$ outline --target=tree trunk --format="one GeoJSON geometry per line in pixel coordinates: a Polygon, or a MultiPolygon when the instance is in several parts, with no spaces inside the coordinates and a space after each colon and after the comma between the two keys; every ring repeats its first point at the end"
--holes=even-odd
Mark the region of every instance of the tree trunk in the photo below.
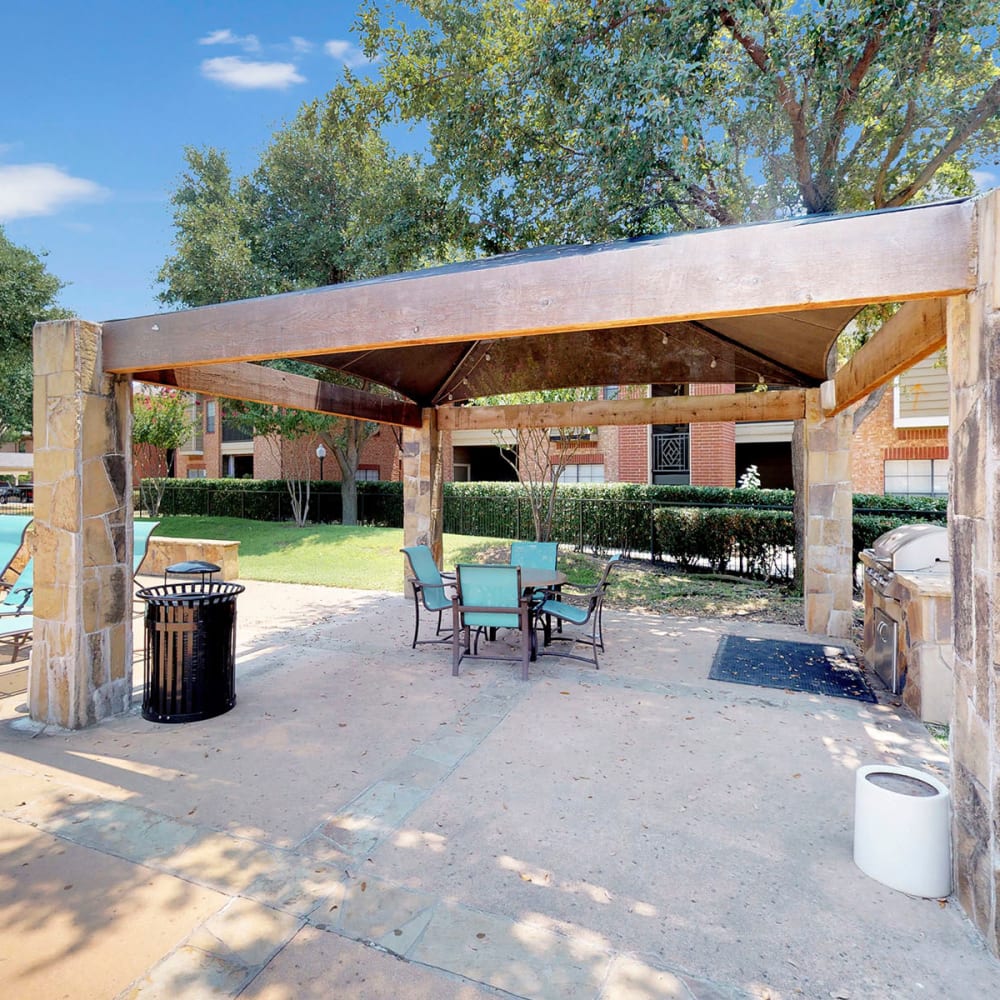
{"type": "Polygon", "coordinates": [[[358,525],[358,501],[357,482],[354,469],[344,470],[341,482],[342,514],[341,521],[342,525],[358,525]]]}
{"type": "Polygon", "coordinates": [[[342,501],[341,524],[346,525],[358,525],[358,515],[357,472],[361,447],[368,436],[359,435],[360,422],[351,421],[340,441],[330,442],[339,465],[341,476],[341,495],[342,501]]]}

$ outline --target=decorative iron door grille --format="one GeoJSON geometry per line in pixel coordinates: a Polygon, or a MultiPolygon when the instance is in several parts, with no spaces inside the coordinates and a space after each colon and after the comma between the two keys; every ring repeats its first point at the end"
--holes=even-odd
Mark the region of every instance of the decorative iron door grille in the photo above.
{"type": "Polygon", "coordinates": [[[687,433],[654,433],[652,437],[653,469],[654,474],[681,473],[688,473],[690,468],[689,453],[689,437],[687,433]]]}

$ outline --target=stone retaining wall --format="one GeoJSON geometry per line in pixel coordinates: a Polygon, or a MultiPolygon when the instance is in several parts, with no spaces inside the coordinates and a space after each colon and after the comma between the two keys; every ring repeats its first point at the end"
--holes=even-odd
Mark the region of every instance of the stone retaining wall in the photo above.
{"type": "Polygon", "coordinates": [[[154,535],[149,538],[147,553],[139,569],[139,575],[163,575],[165,568],[176,563],[197,560],[205,561],[221,566],[221,571],[215,579],[230,581],[239,579],[238,541],[163,537],[154,535]]]}

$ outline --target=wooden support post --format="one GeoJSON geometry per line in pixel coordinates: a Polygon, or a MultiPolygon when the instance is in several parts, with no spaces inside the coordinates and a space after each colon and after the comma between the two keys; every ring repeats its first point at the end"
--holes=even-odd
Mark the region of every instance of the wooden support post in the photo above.
{"type": "Polygon", "coordinates": [[[746,421],[776,421],[801,419],[805,412],[805,389],[791,389],[779,391],[605,400],[501,406],[445,406],[438,410],[439,429],[444,430],[475,430],[523,427],[564,427],[746,421]]]}
{"type": "Polygon", "coordinates": [[[833,416],[866,397],[877,388],[945,346],[947,299],[940,298],[905,303],[883,326],[836,374],[832,381],[824,384],[823,408],[828,416],[833,416]]]}

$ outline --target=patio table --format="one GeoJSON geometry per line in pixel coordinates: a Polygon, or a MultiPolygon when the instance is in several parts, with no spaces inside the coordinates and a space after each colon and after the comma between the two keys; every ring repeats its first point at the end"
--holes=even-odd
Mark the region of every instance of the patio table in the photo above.
{"type": "Polygon", "coordinates": [[[562,586],[568,579],[565,573],[557,570],[549,570],[533,568],[521,568],[521,581],[523,590],[527,594],[539,589],[562,586]]]}

